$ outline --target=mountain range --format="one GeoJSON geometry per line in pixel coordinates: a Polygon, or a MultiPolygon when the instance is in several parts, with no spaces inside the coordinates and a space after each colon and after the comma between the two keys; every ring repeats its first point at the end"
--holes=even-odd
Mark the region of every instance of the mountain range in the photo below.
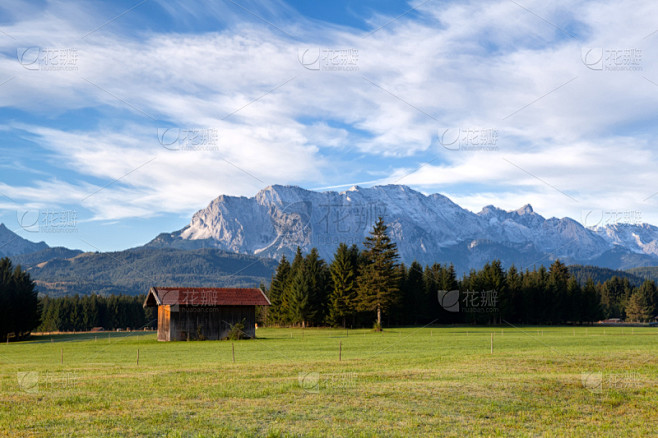
{"type": "Polygon", "coordinates": [[[567,264],[591,265],[613,269],[624,269],[658,265],[658,228],[649,224],[618,223],[588,228],[570,218],[546,218],[535,212],[529,204],[516,210],[506,211],[491,205],[475,213],[461,207],[442,194],[426,195],[403,185],[390,185],[365,188],[355,186],[344,192],[316,192],[293,186],[273,185],[262,190],[253,197],[220,196],[195,214],[188,225],[177,231],[161,234],[143,246],[112,253],[86,253],[65,248],[50,248],[44,242],[34,243],[20,237],[0,224],[0,256],[8,256],[28,269],[43,290],[58,294],[94,291],[140,293],[153,282],[166,286],[184,282],[200,286],[213,285],[247,285],[268,280],[281,255],[292,257],[298,246],[306,253],[315,246],[325,260],[330,261],[339,242],[361,245],[379,216],[383,218],[393,240],[397,243],[401,261],[408,263],[417,260],[423,264],[452,263],[460,274],[498,258],[506,267],[513,264],[520,268],[547,265],[558,258],[567,264]]]}
{"type": "Polygon", "coordinates": [[[282,254],[291,256],[299,245],[305,253],[315,246],[326,260],[330,260],[339,242],[361,244],[377,218],[382,216],[389,228],[389,233],[398,246],[401,260],[407,263],[416,260],[422,263],[453,263],[460,273],[480,266],[493,259],[499,259],[507,266],[528,267],[549,263],[558,258],[569,264],[587,264],[619,269],[658,264],[658,228],[648,224],[613,224],[588,229],[572,218],[546,218],[535,212],[529,204],[511,212],[489,205],[476,214],[461,207],[441,194],[426,195],[402,185],[377,186],[370,188],[353,187],[345,192],[315,192],[292,186],[275,185],[265,188],[252,198],[221,195],[194,215],[189,225],[175,232],[161,234],[147,244],[145,248],[167,248],[190,249],[209,247],[232,252],[278,259],[282,254]]]}

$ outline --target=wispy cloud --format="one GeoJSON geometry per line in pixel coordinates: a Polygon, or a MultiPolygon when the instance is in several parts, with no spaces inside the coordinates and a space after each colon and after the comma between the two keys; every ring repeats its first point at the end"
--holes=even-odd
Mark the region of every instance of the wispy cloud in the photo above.
{"type": "Polygon", "coordinates": [[[370,31],[354,30],[304,18],[282,3],[266,7],[257,2],[218,2],[205,10],[199,3],[154,2],[170,20],[180,27],[201,17],[216,21],[218,30],[188,31],[143,31],[138,39],[121,21],[138,17],[141,7],[83,39],[79,37],[103,21],[97,12],[86,7],[69,17],[70,8],[52,1],[39,13],[18,12],[0,30],[14,38],[0,38],[0,78],[16,77],[0,90],[4,108],[28,112],[44,121],[10,125],[15,133],[26,132],[72,174],[65,179],[70,199],[61,200],[62,178],[59,171],[6,187],[23,202],[36,202],[39,198],[75,202],[73,193],[91,193],[156,156],[156,160],[99,192],[86,203],[96,219],[117,219],[168,212],[177,213],[200,207],[221,193],[250,195],[267,184],[279,183],[331,188],[344,186],[339,175],[355,180],[391,182],[407,174],[401,182],[430,191],[443,191],[477,209],[476,202],[534,202],[555,215],[573,215],[582,207],[551,188],[550,184],[581,202],[603,205],[640,202],[656,191],[653,182],[655,128],[646,115],[658,110],[658,89],[648,81],[658,78],[649,35],[656,30],[650,3],[570,2],[551,3],[506,1],[457,3],[419,1],[409,3],[414,12],[377,20],[370,31]],[[78,57],[75,71],[29,71],[16,60],[16,47],[74,48],[78,57]],[[157,131],[161,127],[216,129],[219,135],[214,150],[170,151],[158,144],[157,131]],[[449,150],[437,143],[438,134],[446,129],[495,129],[498,152],[449,150]],[[582,61],[583,48],[642,51],[641,72],[595,70],[582,61]],[[329,50],[330,56],[342,56],[340,50],[355,50],[350,71],[312,70],[300,64],[299,52],[308,48],[329,50]],[[59,126],[48,119],[55,115],[63,119],[86,110],[91,119],[59,126]]]}

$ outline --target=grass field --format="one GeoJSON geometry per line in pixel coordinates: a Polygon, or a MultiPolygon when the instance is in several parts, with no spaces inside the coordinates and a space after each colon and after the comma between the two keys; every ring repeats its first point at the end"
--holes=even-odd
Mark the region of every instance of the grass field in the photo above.
{"type": "Polygon", "coordinates": [[[496,328],[436,327],[391,329],[379,334],[368,330],[298,329],[258,329],[258,340],[158,343],[153,333],[84,334],[36,337],[33,341],[0,345],[1,394],[0,433],[7,436],[463,436],[655,436],[658,432],[658,328],[558,328],[552,327],[496,328]]]}

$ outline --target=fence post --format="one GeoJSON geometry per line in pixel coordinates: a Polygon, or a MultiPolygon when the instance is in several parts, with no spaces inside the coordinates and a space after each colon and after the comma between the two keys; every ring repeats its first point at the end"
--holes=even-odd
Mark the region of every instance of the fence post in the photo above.
{"type": "Polygon", "coordinates": [[[342,341],[339,341],[339,361],[342,361],[342,341]]]}
{"type": "Polygon", "coordinates": [[[232,343],[232,358],[234,364],[235,362],[235,354],[234,343],[232,343]]]}
{"type": "Polygon", "coordinates": [[[494,335],[492,331],[491,336],[491,354],[493,354],[493,339],[494,335]]]}

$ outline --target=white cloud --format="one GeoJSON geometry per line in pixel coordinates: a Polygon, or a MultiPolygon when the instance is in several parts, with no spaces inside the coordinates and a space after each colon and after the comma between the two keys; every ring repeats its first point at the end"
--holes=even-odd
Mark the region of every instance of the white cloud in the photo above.
{"type": "MultiPolygon", "coordinates": [[[[363,154],[368,163],[352,162],[344,174],[368,181],[374,172],[396,168],[390,177],[381,179],[449,193],[477,211],[487,202],[514,209],[530,201],[546,215],[572,215],[584,205],[636,205],[657,190],[653,185],[655,128],[647,116],[658,111],[658,80],[652,34],[655,30],[651,2],[523,2],[523,8],[511,1],[438,4],[418,1],[420,19],[404,16],[371,35],[295,16],[291,9],[259,9],[258,3],[245,4],[275,26],[254,17],[224,5],[203,12],[223,25],[219,31],[196,34],[147,33],[138,39],[111,26],[84,39],[79,39],[98,18],[89,10],[66,16],[60,2],[38,14],[21,13],[15,23],[0,28],[16,38],[0,40],[5,56],[0,59],[0,79],[15,76],[10,86],[2,86],[2,105],[44,116],[85,108],[99,110],[99,122],[76,130],[15,125],[39,136],[39,145],[56,154],[75,175],[67,184],[88,190],[121,177],[86,203],[99,220],[193,210],[221,193],[248,195],[269,184],[338,185],[345,181],[325,180],[333,149],[363,154]],[[20,44],[76,48],[80,54],[77,72],[28,71],[9,53],[20,44]],[[166,127],[218,129],[219,152],[171,153],[157,144],[156,128],[166,127]],[[498,132],[497,152],[454,152],[437,146],[437,132],[449,128],[491,128],[498,132]],[[642,49],[641,72],[592,71],[581,62],[582,48],[642,49]],[[300,48],[358,49],[357,72],[309,71],[298,63],[300,48]],[[431,163],[418,170],[395,161],[401,156],[431,163]],[[127,176],[120,178],[154,157],[154,161],[127,176]],[[383,165],[373,170],[371,160],[383,165]]],[[[32,192],[25,185],[16,193],[22,200],[53,199],[45,190],[61,190],[54,178],[43,177],[32,192]]],[[[204,16],[196,4],[173,8],[161,2],[173,17],[183,22],[204,16]]],[[[78,190],[66,190],[72,203],[78,190]]],[[[372,17],[372,23],[386,23],[381,17],[372,17]]],[[[654,206],[657,196],[644,204],[654,206]]]]}

